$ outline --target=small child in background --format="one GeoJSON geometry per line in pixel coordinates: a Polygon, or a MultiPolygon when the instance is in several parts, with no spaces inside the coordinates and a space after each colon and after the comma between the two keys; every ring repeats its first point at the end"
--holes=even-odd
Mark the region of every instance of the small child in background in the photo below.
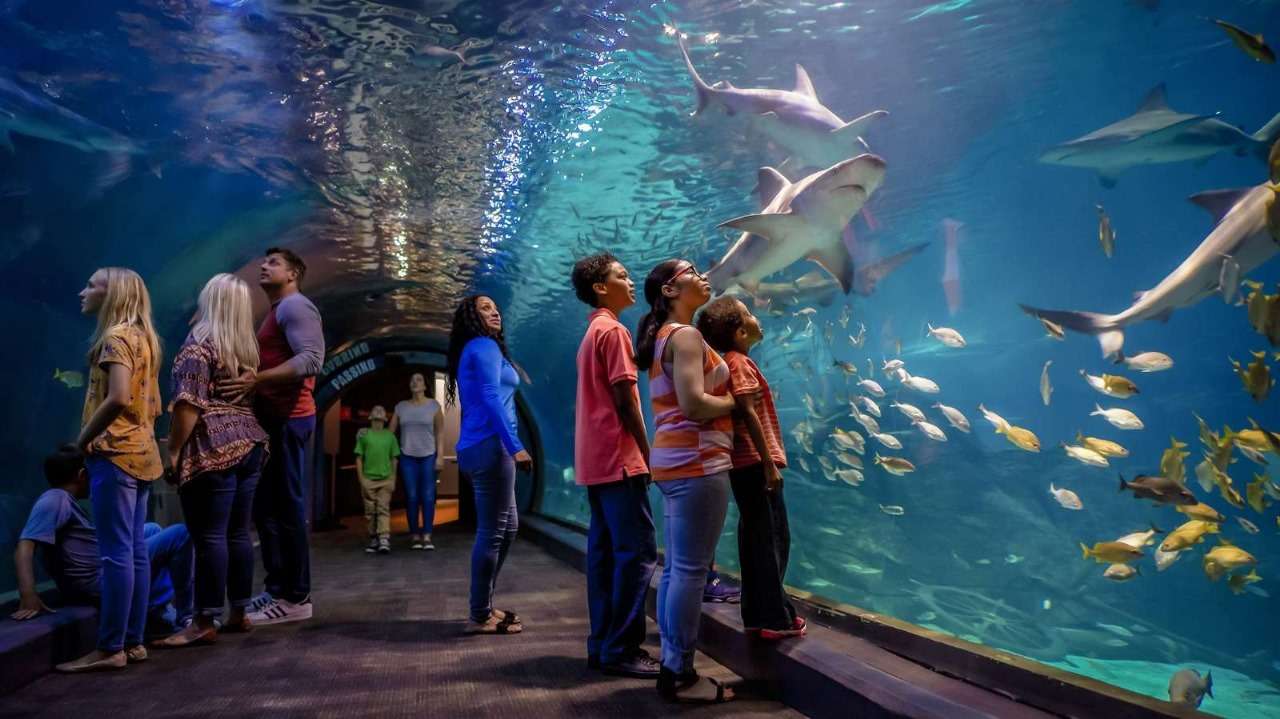
{"type": "Polygon", "coordinates": [[[387,414],[384,407],[377,405],[370,410],[371,429],[358,434],[355,449],[357,475],[361,486],[369,535],[369,543],[365,549],[366,553],[388,554],[390,550],[390,504],[395,485],[400,448],[395,434],[386,428],[387,414]]]}
{"type": "Polygon", "coordinates": [[[770,387],[756,363],[747,355],[750,348],[764,337],[758,320],[739,299],[724,295],[708,304],[698,316],[697,327],[710,346],[722,354],[730,370],[730,390],[738,405],[734,413],[734,442],[730,480],[740,516],[737,534],[742,578],[741,612],[745,628],[769,641],[805,635],[806,621],[798,615],[787,597],[783,583],[789,556],[790,534],[783,494],[782,468],[787,467],[784,446],[770,387]]]}

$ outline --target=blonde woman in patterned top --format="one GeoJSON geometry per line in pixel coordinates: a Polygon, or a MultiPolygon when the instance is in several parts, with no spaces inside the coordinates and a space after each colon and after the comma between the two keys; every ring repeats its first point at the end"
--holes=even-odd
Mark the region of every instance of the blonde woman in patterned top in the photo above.
{"type": "Polygon", "coordinates": [[[269,440],[254,414],[250,397],[233,401],[214,392],[215,383],[259,368],[259,352],[253,325],[250,292],[246,283],[232,274],[219,274],[210,279],[200,294],[192,329],[175,359],[171,374],[173,415],[169,437],[170,480],[177,484],[184,515],[196,551],[195,618],[189,626],[158,643],[162,647],[177,647],[214,642],[218,633],[215,620],[221,618],[224,604],[229,602],[232,613],[221,629],[225,632],[249,630],[246,610],[252,600],[254,554],[250,532],[251,511],[269,440]]]}
{"type": "Polygon", "coordinates": [[[651,309],[642,319],[637,332],[637,366],[649,372],[651,402],[656,428],[650,454],[651,473],[663,497],[665,556],[657,600],[657,615],[662,644],[658,692],[668,701],[715,703],[731,700],[734,693],[711,677],[700,677],[692,668],[705,581],[725,519],[729,494],[733,427],[730,413],[736,404],[729,393],[729,370],[721,356],[708,346],[692,323],[695,311],[710,299],[710,284],[691,262],[675,259],[658,264],[647,277],[643,291],[651,309]]]}
{"type": "Polygon", "coordinates": [[[157,378],[162,355],[152,319],[151,303],[144,283],[135,271],[110,266],[94,272],[80,295],[82,313],[98,318],[89,353],[89,378],[77,447],[85,453],[101,567],[101,600],[97,648],[81,658],[58,665],[58,671],[73,672],[122,668],[129,662],[147,659],[143,640],[149,598],[150,564],[143,532],[152,482],[164,474],[154,434],[154,419],[162,412],[157,378]]]}

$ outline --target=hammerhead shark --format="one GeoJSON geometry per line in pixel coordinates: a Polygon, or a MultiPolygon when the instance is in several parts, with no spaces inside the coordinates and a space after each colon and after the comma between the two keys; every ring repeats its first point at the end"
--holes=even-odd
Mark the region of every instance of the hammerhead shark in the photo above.
{"type": "Polygon", "coordinates": [[[1179,266],[1152,289],[1136,293],[1134,303],[1122,312],[1110,315],[1088,312],[1049,310],[1020,305],[1028,314],[1057,323],[1067,329],[1098,336],[1104,356],[1121,358],[1125,326],[1144,320],[1167,321],[1173,310],[1191,306],[1220,291],[1225,299],[1235,296],[1235,285],[1240,277],[1268,261],[1280,251],[1280,185],[1265,183],[1251,188],[1202,192],[1189,199],[1210,212],[1216,220],[1216,225],[1204,240],[1179,266]]]}
{"type": "Polygon", "coordinates": [[[1239,155],[1253,154],[1266,163],[1268,149],[1280,134],[1280,112],[1252,136],[1213,116],[1184,114],[1172,110],[1167,103],[1165,84],[1161,83],[1151,90],[1133,115],[1083,136],[1056,146],[1043,153],[1039,160],[1045,163],[1095,169],[1103,186],[1113,188],[1120,173],[1133,166],[1206,159],[1225,150],[1233,150],[1239,155]]]}
{"type": "Polygon", "coordinates": [[[708,280],[718,294],[736,285],[755,295],[763,279],[805,258],[813,260],[834,277],[846,294],[854,290],[864,295],[872,292],[879,280],[923,248],[922,244],[864,268],[856,268],[842,237],[844,228],[881,184],[886,163],[876,155],[864,154],[843,161],[794,183],[789,182],[779,171],[769,167],[761,168],[758,177],[762,198],[770,198],[760,213],[747,215],[721,223],[720,227],[743,230],[742,234],[721,260],[708,271],[708,280]]]}
{"type": "Polygon", "coordinates": [[[846,123],[819,101],[808,74],[801,65],[796,64],[796,88],[791,91],[757,88],[736,88],[724,80],[710,86],[702,79],[692,64],[683,37],[678,39],[685,64],[697,92],[698,104],[692,115],[696,116],[709,107],[720,107],[728,115],[745,114],[760,131],[791,155],[778,168],[792,175],[807,167],[826,168],[866,151],[867,147],[863,137],[873,121],[888,114],[885,110],[876,110],[846,123]]]}

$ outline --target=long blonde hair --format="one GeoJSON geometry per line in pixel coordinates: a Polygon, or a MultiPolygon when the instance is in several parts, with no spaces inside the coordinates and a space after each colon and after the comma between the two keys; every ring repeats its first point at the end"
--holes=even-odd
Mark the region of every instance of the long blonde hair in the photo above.
{"type": "Polygon", "coordinates": [[[132,325],[142,330],[150,351],[152,363],[150,369],[154,380],[158,375],[161,362],[161,345],[153,323],[151,302],[147,288],[141,277],[131,269],[119,267],[104,267],[93,273],[104,275],[106,282],[106,291],[102,304],[97,313],[97,325],[90,341],[89,364],[94,365],[101,353],[106,335],[115,327],[132,325]]]}
{"type": "Polygon", "coordinates": [[[197,342],[211,341],[222,366],[228,369],[232,375],[238,375],[241,368],[258,369],[259,355],[257,340],[252,321],[252,307],[249,289],[246,283],[234,275],[222,273],[214,276],[206,284],[199,296],[197,312],[192,319],[191,337],[197,342]]]}

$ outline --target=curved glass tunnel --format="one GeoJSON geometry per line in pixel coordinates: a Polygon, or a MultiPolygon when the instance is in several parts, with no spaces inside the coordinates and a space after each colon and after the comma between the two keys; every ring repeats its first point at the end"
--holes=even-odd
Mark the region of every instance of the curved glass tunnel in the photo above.
{"type": "MultiPolygon", "coordinates": [[[[585,494],[573,485],[573,359],[588,310],[574,298],[567,277],[574,258],[607,248],[641,278],[656,262],[679,255],[709,267],[738,239],[718,224],[758,210],[757,171],[794,155],[829,156],[835,141],[780,113],[759,113],[732,94],[733,88],[795,89],[802,64],[820,101],[843,121],[887,110],[843,135],[846,156],[868,149],[886,160],[885,176],[839,241],[856,263],[855,292],[797,290],[819,266],[803,258],[767,278],[752,302],[768,337],[754,352],[776,391],[792,464],[785,472],[793,538],[789,585],[1161,699],[1176,669],[1213,670],[1215,693],[1201,708],[1221,716],[1280,717],[1280,532],[1274,446],[1250,425],[1280,430],[1270,376],[1280,355],[1267,336],[1280,211],[1266,192],[1234,205],[1229,228],[1184,199],[1207,190],[1266,187],[1268,151],[1280,130],[1275,64],[1257,61],[1207,16],[1280,38],[1280,5],[1257,1],[1025,3],[1008,0],[763,0],[759,2],[319,2],[311,0],[103,1],[66,13],[56,4],[9,0],[0,4],[0,310],[6,343],[0,449],[10,469],[0,493],[0,554],[8,556],[31,501],[43,487],[39,459],[78,428],[86,337],[93,328],[77,311],[76,293],[97,266],[129,265],[148,281],[168,356],[180,345],[201,284],[217,271],[248,278],[266,246],[288,245],[310,264],[304,290],[322,310],[331,362],[363,341],[401,343],[403,351],[439,352],[456,301],[473,291],[493,295],[504,312],[509,347],[532,381],[520,389],[528,427],[538,433],[538,481],[527,485],[529,508],[572,525],[587,522],[585,494]],[[1219,531],[1157,568],[1158,534],[1129,581],[1114,581],[1080,549],[1154,527],[1173,531],[1189,517],[1117,489],[1118,479],[1178,472],[1198,499],[1226,515],[1219,531]],[[1119,313],[1150,289],[1123,336],[1124,365],[1104,358],[1080,315],[1045,314],[1068,327],[1060,342],[1018,305],[1119,313]],[[1249,552],[1260,580],[1208,578],[1203,557],[1223,539],[1249,552]],[[873,439],[851,411],[867,379],[883,385],[878,427],[900,450],[873,439]],[[1081,435],[1121,443],[1128,453],[1093,467],[1063,449],[1081,435]],[[835,429],[868,435],[858,477],[837,441],[835,429]],[[1039,452],[994,429],[979,406],[1038,436],[1039,452]],[[948,439],[933,442],[893,403],[915,405],[948,439]],[[676,39],[681,36],[711,99],[703,111],[676,39]],[[896,477],[872,462],[876,453],[910,459],[916,471],[896,477]],[[935,402],[963,412],[972,429],[957,430],[935,402]],[[950,347],[929,327],[957,329],[966,346],[950,347]],[[1051,489],[1074,491],[1084,509],[1072,512],[1051,489]],[[1123,429],[1115,407],[1137,414],[1143,429],[1123,429]],[[1172,357],[1172,368],[1145,365],[1144,350],[1172,357]],[[936,382],[938,394],[917,391],[906,377],[936,382]],[[1205,465],[1206,440],[1228,451],[1205,465]],[[909,376],[882,369],[900,358],[909,376]]],[[[727,570],[737,567],[732,513],[717,558],[727,570]]],[[[793,159],[781,169],[797,180],[818,163],[793,159]]],[[[10,564],[0,561],[0,591],[14,588],[10,564]]],[[[808,224],[782,242],[809,242],[808,224]]]]}

